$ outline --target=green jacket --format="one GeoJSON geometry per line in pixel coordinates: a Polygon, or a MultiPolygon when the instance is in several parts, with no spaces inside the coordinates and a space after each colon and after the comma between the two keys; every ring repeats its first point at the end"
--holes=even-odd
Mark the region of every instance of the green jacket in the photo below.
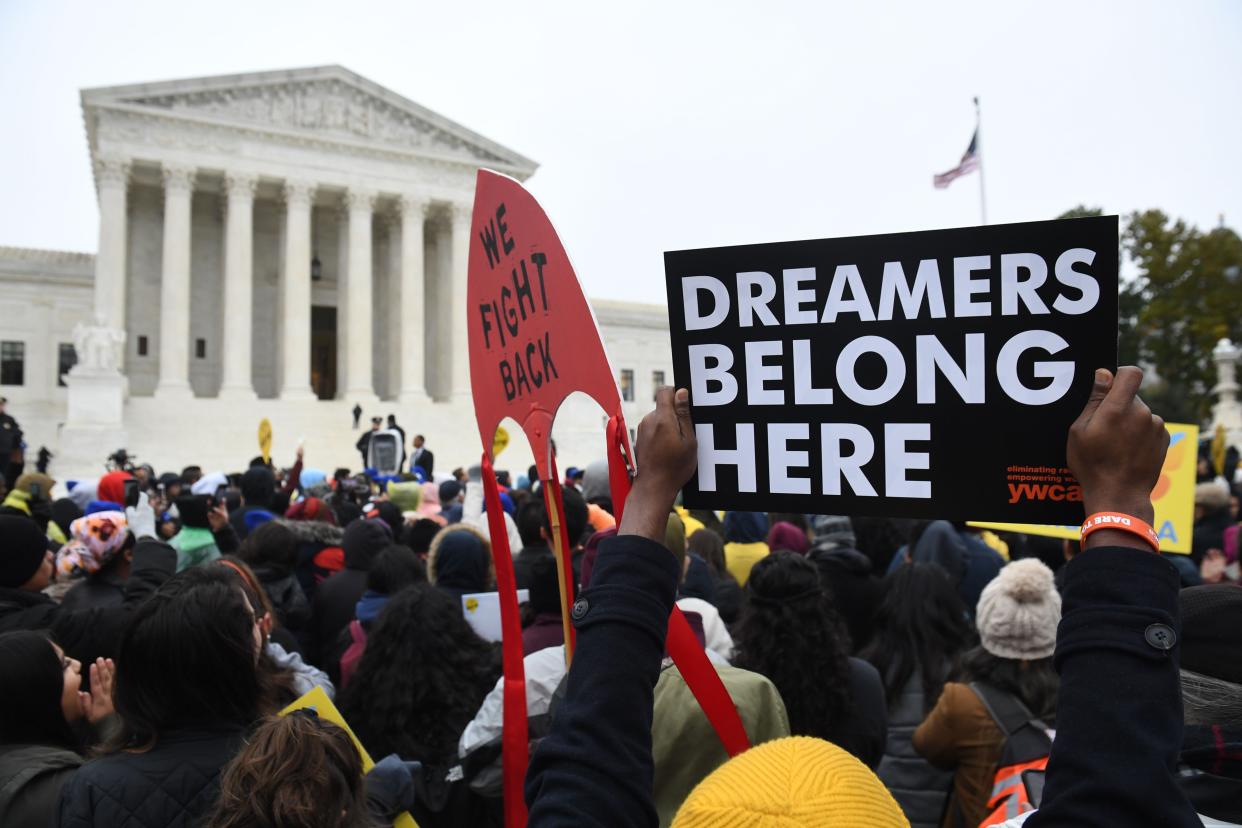
{"type": "Polygon", "coordinates": [[[7,828],[46,828],[54,823],[59,804],[61,789],[83,763],[83,759],[77,754],[66,749],[43,745],[2,745],[0,749],[0,826],[7,828]]]}
{"type": "MultiPolygon", "coordinates": [[[[677,810],[696,785],[728,759],[722,744],[676,666],[666,659],[667,668],[663,669],[654,691],[652,746],[654,765],[654,800],[662,828],[669,826],[677,810]]],[[[759,674],[733,667],[715,664],[716,669],[740,714],[752,745],[791,735],[786,710],[778,691],[769,679],[759,674]]]]}

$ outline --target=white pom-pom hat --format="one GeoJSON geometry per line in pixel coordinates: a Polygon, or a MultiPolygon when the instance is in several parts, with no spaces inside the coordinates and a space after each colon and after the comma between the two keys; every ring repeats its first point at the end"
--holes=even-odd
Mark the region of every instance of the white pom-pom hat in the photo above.
{"type": "Polygon", "coordinates": [[[977,606],[976,621],[983,649],[998,657],[1022,660],[1035,660],[1050,657],[1055,649],[1057,627],[1061,616],[1061,598],[1055,586],[1052,570],[1036,559],[1024,559],[1009,564],[984,588],[977,606]]]}

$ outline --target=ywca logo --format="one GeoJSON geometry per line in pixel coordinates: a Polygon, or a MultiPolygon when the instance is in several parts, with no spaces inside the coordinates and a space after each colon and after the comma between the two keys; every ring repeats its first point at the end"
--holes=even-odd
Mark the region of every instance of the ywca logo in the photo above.
{"type": "Polygon", "coordinates": [[[1069,485],[1033,483],[1008,483],[1010,505],[1023,501],[1061,501],[1080,502],[1083,500],[1081,485],[1073,484],[1069,485]]]}

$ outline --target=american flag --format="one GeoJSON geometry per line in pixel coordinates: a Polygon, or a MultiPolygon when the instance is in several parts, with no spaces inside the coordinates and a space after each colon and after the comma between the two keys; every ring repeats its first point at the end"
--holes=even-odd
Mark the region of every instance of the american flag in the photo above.
{"type": "Polygon", "coordinates": [[[978,169],[980,163],[978,151],[978,129],[976,129],[968,148],[962,157],[959,165],[948,171],[934,176],[934,187],[940,189],[946,188],[956,179],[978,169]]]}

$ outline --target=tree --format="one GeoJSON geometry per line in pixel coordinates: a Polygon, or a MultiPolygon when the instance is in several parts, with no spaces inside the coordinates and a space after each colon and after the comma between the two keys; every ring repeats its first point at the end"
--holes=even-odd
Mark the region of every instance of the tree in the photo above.
{"type": "Polygon", "coordinates": [[[1204,233],[1180,220],[1174,221],[1157,209],[1128,215],[1123,234],[1123,248],[1139,273],[1132,287],[1134,323],[1132,338],[1137,359],[1153,367],[1158,377],[1146,394],[1152,407],[1168,419],[1198,423],[1210,413],[1215,372],[1211,353],[1218,340],[1226,336],[1236,341],[1242,338],[1242,237],[1223,225],[1204,233]]]}

